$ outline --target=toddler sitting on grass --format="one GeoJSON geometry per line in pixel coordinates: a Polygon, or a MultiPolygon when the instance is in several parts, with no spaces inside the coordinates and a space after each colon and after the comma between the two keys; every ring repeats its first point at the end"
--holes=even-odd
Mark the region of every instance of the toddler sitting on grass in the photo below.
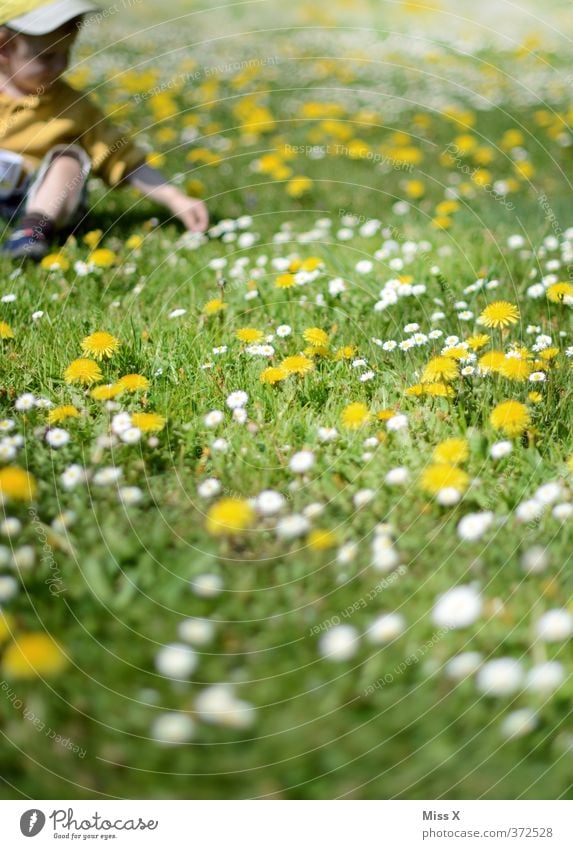
{"type": "MultiPolygon", "coordinates": [[[[126,183],[167,208],[188,230],[202,232],[208,227],[208,213],[203,202],[188,196],[146,163],[146,154],[107,119],[85,93],[74,89],[61,79],[69,65],[70,55],[85,15],[99,8],[87,0],[58,0],[48,2],[18,17],[4,21],[0,10],[0,217],[17,222],[15,229],[0,249],[0,254],[16,259],[40,260],[49,253],[51,243],[60,232],[71,231],[86,212],[87,196],[86,184],[90,174],[100,177],[112,188],[126,183]]],[[[18,8],[18,1],[6,4],[11,9],[18,8]]],[[[33,2],[23,2],[19,6],[29,9],[33,2]]]]}

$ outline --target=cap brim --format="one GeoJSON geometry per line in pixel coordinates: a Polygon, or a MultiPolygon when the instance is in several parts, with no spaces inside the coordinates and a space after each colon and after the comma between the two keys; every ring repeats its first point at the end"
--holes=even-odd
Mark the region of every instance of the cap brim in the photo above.
{"type": "Polygon", "coordinates": [[[97,11],[101,8],[89,0],[58,0],[42,6],[27,14],[7,21],[6,24],[9,28],[26,35],[35,36],[45,35],[56,30],[74,18],[97,11]]]}

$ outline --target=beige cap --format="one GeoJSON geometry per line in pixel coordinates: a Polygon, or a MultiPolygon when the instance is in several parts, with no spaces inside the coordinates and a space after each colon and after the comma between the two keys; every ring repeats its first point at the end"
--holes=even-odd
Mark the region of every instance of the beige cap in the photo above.
{"type": "Polygon", "coordinates": [[[50,2],[24,15],[12,19],[6,22],[7,27],[25,35],[36,36],[48,34],[58,29],[71,20],[90,12],[96,12],[100,7],[87,0],[56,0],[56,2],[50,2]]]}

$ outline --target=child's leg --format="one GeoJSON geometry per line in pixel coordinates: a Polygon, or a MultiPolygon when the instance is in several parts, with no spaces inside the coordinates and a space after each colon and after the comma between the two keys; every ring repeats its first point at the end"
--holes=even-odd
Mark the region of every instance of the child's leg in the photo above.
{"type": "Polygon", "coordinates": [[[84,150],[76,146],[54,148],[47,157],[29,191],[26,207],[26,215],[42,218],[51,222],[54,229],[60,229],[68,224],[74,217],[80,207],[86,182],[90,172],[90,161],[84,150]]]}
{"type": "Polygon", "coordinates": [[[63,228],[74,219],[85,198],[87,181],[90,171],[90,160],[84,150],[76,146],[60,146],[51,150],[41,166],[29,189],[24,213],[19,220],[16,230],[2,248],[2,253],[13,258],[29,258],[40,260],[48,253],[49,244],[57,230],[63,228]]]}

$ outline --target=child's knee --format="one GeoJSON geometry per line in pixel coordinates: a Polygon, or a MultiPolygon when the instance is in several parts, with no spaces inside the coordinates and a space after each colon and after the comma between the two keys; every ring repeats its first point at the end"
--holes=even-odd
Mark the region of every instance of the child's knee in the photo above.
{"type": "Polygon", "coordinates": [[[67,176],[72,175],[76,177],[79,184],[88,179],[91,164],[89,158],[84,150],[80,147],[76,145],[61,146],[61,145],[49,151],[44,161],[45,165],[46,173],[56,170],[65,172],[67,176]]]}
{"type": "Polygon", "coordinates": [[[61,172],[68,178],[73,177],[80,181],[83,175],[82,165],[78,157],[72,153],[66,152],[57,152],[51,160],[47,168],[47,173],[61,172]]]}

